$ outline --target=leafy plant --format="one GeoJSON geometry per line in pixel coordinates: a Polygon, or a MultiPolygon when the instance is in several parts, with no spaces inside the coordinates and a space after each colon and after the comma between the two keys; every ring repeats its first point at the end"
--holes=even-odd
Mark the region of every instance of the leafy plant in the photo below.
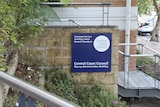
{"type": "Polygon", "coordinates": [[[52,66],[54,67],[50,70],[46,70],[45,75],[45,89],[62,97],[70,101],[72,101],[76,103],[78,99],[75,96],[75,88],[73,79],[72,79],[65,73],[61,71],[63,70],[59,67],[52,66]]]}
{"type": "MultiPolygon", "coordinates": [[[[47,21],[48,22],[49,17],[48,16],[50,12],[52,10],[53,12],[53,9],[50,9],[48,6],[42,4],[41,0],[0,0],[0,66],[0,71],[5,71],[8,73],[9,71],[11,75],[14,75],[16,68],[18,64],[18,56],[17,58],[18,53],[18,49],[26,43],[29,42],[38,36],[43,30],[44,25],[47,21]],[[12,66],[12,69],[8,69],[6,68],[11,68],[12,66]],[[13,60],[14,58],[14,62],[13,60]]],[[[1,101],[6,98],[9,88],[7,85],[4,85],[5,91],[7,91],[0,96],[1,101]],[[2,97],[3,95],[3,99],[2,97]]],[[[2,107],[3,105],[3,103],[0,104],[2,107]]],[[[2,91],[2,88],[0,88],[0,91],[2,91]]]]}
{"type": "Polygon", "coordinates": [[[48,0],[48,2],[60,2],[60,0],[48,0]]]}
{"type": "Polygon", "coordinates": [[[72,1],[74,0],[43,0],[46,2],[62,2],[66,4],[67,4],[72,1]]]}
{"type": "Polygon", "coordinates": [[[125,107],[125,103],[121,101],[120,100],[111,90],[107,90],[103,87],[99,85],[95,84],[94,84],[91,86],[86,86],[79,83],[74,83],[74,80],[69,76],[65,73],[63,72],[61,68],[57,67],[54,66],[52,70],[47,70],[45,77],[46,79],[45,87],[47,90],[60,96],[67,99],[67,100],[72,101],[78,104],[83,107],[125,107]]]}
{"type": "MultiPolygon", "coordinates": [[[[40,34],[43,30],[44,25],[49,21],[53,19],[55,20],[58,19],[58,18],[54,11],[46,5],[42,5],[42,1],[43,2],[47,0],[0,0],[0,46],[0,71],[6,71],[11,69],[7,69],[8,66],[12,66],[13,64],[12,60],[14,59],[12,58],[17,58],[14,60],[18,60],[18,57],[14,57],[18,54],[18,49],[24,44],[33,40],[40,34]]],[[[14,75],[17,63],[17,61],[15,61],[14,65],[15,69],[13,70],[12,68],[11,72],[13,72],[10,74],[14,75]]],[[[8,88],[5,90],[8,91],[8,88]]]]}
{"type": "MultiPolygon", "coordinates": [[[[53,93],[77,104],[83,107],[126,107],[126,106],[125,102],[121,101],[111,90],[104,88],[104,87],[97,84],[87,85],[82,84],[78,83],[75,83],[73,79],[63,71],[61,67],[59,67],[53,66],[52,69],[46,69],[42,72],[45,72],[45,89],[53,93]]],[[[21,70],[28,74],[23,75],[25,74],[16,75],[25,80],[31,83],[36,82],[33,84],[37,85],[39,85],[35,83],[37,82],[38,84],[38,80],[34,74],[39,70],[34,69],[37,67],[33,67],[32,69],[33,69],[32,75],[30,73],[31,71],[24,70],[24,68],[27,68],[26,64],[23,64],[23,66],[21,65],[19,69],[23,69],[21,70]],[[28,79],[28,75],[34,76],[28,80],[28,79]],[[27,79],[24,78],[26,78],[27,76],[27,79]]],[[[9,95],[7,99],[5,104],[6,106],[14,103],[18,101],[17,96],[18,98],[16,90],[15,92],[12,91],[9,95]],[[16,97],[13,97],[14,96],[16,97]]],[[[44,104],[37,102],[36,105],[38,105],[40,107],[44,104]]],[[[18,71],[17,73],[19,73],[18,71]]]]}
{"type": "Polygon", "coordinates": [[[152,58],[146,57],[139,57],[138,59],[137,57],[136,64],[138,68],[139,69],[147,74],[152,77],[156,79],[160,80],[160,74],[159,70],[160,68],[159,64],[155,62],[152,58]]]}
{"type": "Polygon", "coordinates": [[[138,57],[136,61],[136,65],[139,66],[147,66],[155,64],[155,62],[152,58],[146,57],[138,57]]]}
{"type": "Polygon", "coordinates": [[[33,40],[43,31],[43,28],[44,26],[47,22],[53,20],[51,21],[57,20],[59,19],[56,13],[50,8],[46,5],[42,5],[43,0],[0,0],[0,16],[1,14],[0,21],[0,62],[2,66],[0,66],[0,70],[5,70],[6,66],[10,61],[13,55],[13,54],[17,53],[17,50],[24,44],[33,40]]]}
{"type": "MultiPolygon", "coordinates": [[[[120,101],[120,99],[115,95],[114,94],[111,90],[105,90],[104,87],[101,86],[96,84],[97,85],[90,86],[86,86],[79,83],[75,83],[73,79],[64,72],[62,71],[61,67],[52,66],[54,67],[51,69],[45,70],[45,89],[68,100],[76,103],[82,106],[83,107],[106,107],[104,106],[111,107],[125,107],[125,103],[120,101]]],[[[29,82],[36,81],[38,80],[35,78],[31,78],[33,79],[29,82]]],[[[35,72],[36,74],[36,70],[34,70],[35,72]]]]}
{"type": "Polygon", "coordinates": [[[9,107],[12,106],[10,105],[15,106],[18,101],[18,92],[14,89],[10,88],[9,94],[7,98],[6,97],[5,102],[3,106],[4,107],[9,107]]]}
{"type": "Polygon", "coordinates": [[[99,85],[95,84],[92,86],[88,86],[80,85],[81,84],[77,85],[76,90],[76,95],[79,100],[78,100],[80,105],[83,107],[126,107],[125,102],[120,101],[120,99],[110,90],[109,89],[105,90],[104,87],[103,87],[99,85]]]}

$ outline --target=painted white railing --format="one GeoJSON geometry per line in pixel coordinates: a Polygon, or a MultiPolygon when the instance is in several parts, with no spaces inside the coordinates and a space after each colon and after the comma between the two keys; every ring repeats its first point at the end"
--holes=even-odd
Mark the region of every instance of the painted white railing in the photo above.
{"type": "MultiPolygon", "coordinates": [[[[126,46],[124,45],[132,46],[136,46],[138,51],[139,51],[138,53],[134,54],[132,54],[126,55],[123,51],[119,50],[119,53],[125,57],[129,57],[127,58],[134,57],[136,58],[141,57],[148,57],[152,58],[155,62],[154,68],[154,72],[153,73],[155,77],[156,75],[154,87],[157,88],[159,88],[160,90],[160,85],[159,80],[157,84],[157,76],[160,76],[160,52],[157,51],[153,49],[148,46],[144,45],[140,43],[120,43],[119,46],[126,46]],[[148,49],[149,53],[145,53],[143,52],[145,48],[147,51],[148,49]],[[159,73],[159,75],[156,74],[159,73]]],[[[125,77],[124,83],[124,87],[125,87],[129,88],[127,86],[129,85],[127,85],[129,81],[130,76],[129,78],[129,71],[125,72],[124,73],[124,79],[125,77]]],[[[128,63],[128,68],[130,65],[130,63],[128,63]]],[[[137,67],[140,69],[141,69],[141,67],[137,67]]],[[[160,80],[160,77],[159,78],[160,80]]]]}

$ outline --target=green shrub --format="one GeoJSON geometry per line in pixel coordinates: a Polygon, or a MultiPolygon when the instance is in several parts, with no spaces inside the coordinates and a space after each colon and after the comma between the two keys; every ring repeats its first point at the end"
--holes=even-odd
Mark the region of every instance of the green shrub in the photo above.
{"type": "Polygon", "coordinates": [[[49,2],[60,2],[60,0],[46,0],[49,2]]]}
{"type": "Polygon", "coordinates": [[[126,107],[125,103],[121,101],[120,100],[112,91],[108,89],[109,90],[105,90],[102,86],[95,84],[92,86],[87,86],[77,85],[76,90],[76,95],[78,99],[79,103],[82,107],[126,107]]]}
{"type": "Polygon", "coordinates": [[[146,66],[155,64],[155,62],[152,58],[146,57],[138,57],[136,61],[136,65],[139,66],[146,66]]]}
{"type": "Polygon", "coordinates": [[[45,75],[45,89],[68,100],[73,102],[77,103],[77,97],[76,99],[74,91],[75,89],[74,82],[66,73],[62,72],[62,69],[58,67],[52,66],[54,67],[50,70],[46,70],[45,75]]]}
{"type": "MultiPolygon", "coordinates": [[[[113,93],[111,90],[107,90],[103,87],[99,85],[95,84],[86,86],[76,82],[76,84],[73,79],[73,78],[63,71],[61,67],[54,66],[50,69],[44,69],[42,70],[38,68],[41,64],[41,60],[38,60],[34,54],[32,55],[26,55],[23,57],[22,55],[23,60],[20,60],[20,62],[16,73],[15,76],[31,83],[38,86],[40,85],[39,82],[39,73],[41,74],[42,72],[45,73],[45,86],[44,88],[48,91],[62,97],[63,98],[69,101],[71,101],[83,107],[125,107],[125,103],[122,103],[119,98],[115,95],[113,93]],[[38,62],[40,63],[35,63],[38,62]]],[[[17,102],[18,99],[17,92],[15,92],[11,94],[10,93],[5,103],[6,107],[13,103],[17,102]],[[12,97],[12,96],[16,96],[17,97],[12,97]]],[[[44,105],[39,102],[35,102],[38,107],[42,107],[44,105]]]]}
{"type": "MultiPolygon", "coordinates": [[[[126,104],[119,99],[111,90],[107,89],[102,86],[96,84],[90,85],[86,85],[78,83],[75,84],[74,80],[68,75],[64,72],[62,70],[60,67],[57,67],[53,66],[53,68],[48,70],[44,70],[45,72],[45,89],[53,93],[77,104],[81,106],[82,107],[126,107],[126,104]]],[[[12,92],[8,97],[6,100],[5,105],[5,107],[7,107],[12,104],[17,102],[18,100],[17,91],[13,92],[12,90],[12,92]],[[16,97],[13,97],[14,96],[16,97]]],[[[38,107],[42,107],[44,105],[39,102],[36,102],[36,105],[38,105],[38,107]]],[[[36,81],[38,80],[35,77],[36,81]]],[[[24,75],[23,75],[24,77],[26,76],[24,75]]],[[[34,81],[33,79],[32,81],[34,81]]]]}
{"type": "Polygon", "coordinates": [[[148,75],[156,79],[160,80],[160,79],[159,64],[155,62],[152,58],[146,57],[139,57],[138,59],[137,57],[136,64],[138,68],[139,69],[148,75]]]}
{"type": "MultiPolygon", "coordinates": [[[[41,59],[38,59],[35,54],[28,54],[30,55],[23,54],[21,57],[21,59],[16,72],[15,76],[22,79],[35,85],[40,86],[39,79],[39,74],[43,73],[41,72],[45,73],[45,86],[44,88],[48,91],[62,97],[63,98],[73,102],[83,107],[125,107],[125,103],[122,103],[119,98],[115,95],[113,93],[111,90],[105,90],[104,87],[100,86],[101,85],[94,84],[91,86],[86,86],[79,83],[75,83],[72,77],[68,75],[63,71],[61,67],[54,66],[50,69],[39,69],[39,66],[43,65],[41,59]]],[[[18,92],[14,92],[10,89],[13,93],[9,93],[8,97],[5,102],[5,105],[6,107],[17,102],[18,102],[18,92]]],[[[39,102],[35,102],[38,107],[42,107],[44,105],[39,102]]]]}
{"type": "Polygon", "coordinates": [[[100,86],[101,85],[94,84],[91,86],[85,86],[79,83],[74,83],[73,79],[64,72],[63,72],[61,68],[55,67],[54,66],[52,70],[47,70],[46,73],[45,77],[46,81],[45,86],[46,90],[47,90],[68,100],[76,103],[83,107],[125,107],[125,103],[121,102],[119,98],[115,95],[114,94],[111,90],[105,90],[104,87],[100,86]]]}
{"type": "Polygon", "coordinates": [[[3,106],[4,107],[8,107],[15,106],[18,101],[18,92],[14,89],[10,88],[9,94],[5,100],[5,102],[3,106]]]}

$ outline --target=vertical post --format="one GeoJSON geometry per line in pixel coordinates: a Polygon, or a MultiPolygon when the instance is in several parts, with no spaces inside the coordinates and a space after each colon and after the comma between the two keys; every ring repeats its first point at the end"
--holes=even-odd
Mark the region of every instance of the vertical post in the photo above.
{"type": "MultiPolygon", "coordinates": [[[[158,71],[160,71],[160,56],[158,54],[158,71]]],[[[160,88],[159,85],[160,85],[158,80],[158,88],[160,88]]],[[[160,76],[160,75],[159,74],[159,76],[160,76]]]]}
{"type": "Polygon", "coordinates": [[[24,93],[20,92],[19,95],[19,107],[26,107],[26,97],[24,93]]]}
{"type": "Polygon", "coordinates": [[[104,27],[104,13],[105,15],[104,10],[104,4],[102,7],[102,24],[104,27]]]}
{"type": "MultiPolygon", "coordinates": [[[[157,65],[155,65],[154,70],[154,74],[155,78],[154,79],[154,87],[156,87],[156,78],[155,80],[156,77],[157,65]]],[[[155,59],[155,64],[156,62],[156,55],[154,55],[155,59]]]]}
{"type": "Polygon", "coordinates": [[[28,103],[28,107],[35,107],[35,99],[34,99],[30,97],[29,96],[28,103]]]}
{"type": "MultiPolygon", "coordinates": [[[[126,0],[127,4],[126,2],[126,23],[125,38],[125,42],[126,44],[130,44],[130,19],[131,5],[131,0],[126,0]]],[[[127,80],[125,80],[125,88],[130,87],[128,86],[129,82],[129,77],[126,76],[129,76],[129,65],[130,61],[128,56],[130,55],[130,45],[125,45],[125,54],[126,56],[124,62],[124,74],[126,75],[124,75],[127,80]]]]}
{"type": "Polygon", "coordinates": [[[107,18],[106,22],[107,20],[107,25],[109,25],[109,5],[111,5],[111,3],[102,2],[101,4],[102,6],[102,24],[103,26],[105,21],[104,18],[106,13],[108,15],[106,16],[107,18]],[[105,6],[107,6],[107,12],[105,12],[105,6]]]}
{"type": "Polygon", "coordinates": [[[109,25],[109,6],[107,4],[107,25],[109,25]]]}

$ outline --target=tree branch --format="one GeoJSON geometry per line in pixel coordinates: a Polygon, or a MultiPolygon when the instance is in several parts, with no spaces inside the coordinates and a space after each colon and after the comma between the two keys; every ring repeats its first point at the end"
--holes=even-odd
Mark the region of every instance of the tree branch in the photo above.
{"type": "Polygon", "coordinates": [[[159,13],[160,9],[158,5],[157,0],[153,0],[153,3],[155,7],[157,13],[159,13]]]}
{"type": "MultiPolygon", "coordinates": [[[[15,72],[17,68],[18,64],[18,53],[16,53],[12,56],[14,57],[10,60],[8,71],[7,69],[7,72],[9,75],[14,75],[15,72]]],[[[9,86],[5,84],[2,85],[1,83],[0,88],[0,93],[3,93],[1,94],[0,95],[1,102],[0,100],[1,104],[2,102],[4,103],[5,99],[7,96],[10,86],[9,86]]],[[[3,104],[2,104],[2,105],[3,105],[3,104]]]]}

